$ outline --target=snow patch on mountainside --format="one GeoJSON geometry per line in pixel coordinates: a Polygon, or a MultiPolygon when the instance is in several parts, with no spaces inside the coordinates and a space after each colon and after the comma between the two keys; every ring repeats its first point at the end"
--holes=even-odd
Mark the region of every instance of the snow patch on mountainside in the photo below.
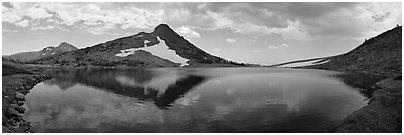
{"type": "Polygon", "coordinates": [[[143,46],[145,47],[137,48],[133,48],[122,50],[119,51],[121,52],[115,55],[116,56],[121,57],[125,57],[130,55],[135,54],[135,52],[139,50],[143,50],[149,52],[154,55],[160,57],[164,59],[166,59],[175,63],[180,63],[181,65],[179,66],[185,66],[189,64],[187,62],[190,60],[179,56],[174,50],[168,49],[170,48],[166,45],[164,40],[161,40],[158,36],[157,39],[161,42],[157,45],[150,46],[146,46],[146,42],[147,43],[151,42],[148,40],[144,40],[145,45],[143,46]]]}
{"type": "Polygon", "coordinates": [[[150,41],[148,40],[144,40],[144,44],[150,43],[150,41]]]}
{"type": "Polygon", "coordinates": [[[319,64],[323,64],[329,62],[331,60],[327,60],[322,62],[316,63],[317,66],[319,64]]]}
{"type": "Polygon", "coordinates": [[[119,50],[122,52],[115,55],[116,56],[121,57],[125,57],[135,53],[135,51],[140,50],[138,47],[138,49],[134,48],[129,48],[131,49],[119,50]]]}
{"type": "Polygon", "coordinates": [[[329,60],[323,61],[322,60],[324,59],[319,59],[315,60],[302,62],[293,63],[279,66],[280,67],[294,67],[309,66],[323,64],[329,62],[329,60]],[[318,62],[321,61],[323,62],[318,62]]]}

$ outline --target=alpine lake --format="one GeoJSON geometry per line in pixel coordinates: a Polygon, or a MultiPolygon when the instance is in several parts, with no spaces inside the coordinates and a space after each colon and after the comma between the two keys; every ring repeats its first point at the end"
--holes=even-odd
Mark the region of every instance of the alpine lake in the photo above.
{"type": "Polygon", "coordinates": [[[250,67],[248,68],[157,68],[135,69],[91,69],[69,70],[54,70],[50,71],[56,78],[37,84],[26,97],[27,101],[24,106],[27,110],[23,117],[31,123],[31,127],[34,132],[130,132],[134,133],[153,132],[184,132],[188,133],[209,132],[328,132],[343,119],[353,112],[367,105],[367,100],[372,91],[370,86],[380,80],[379,76],[338,72],[332,71],[303,69],[250,67]]]}

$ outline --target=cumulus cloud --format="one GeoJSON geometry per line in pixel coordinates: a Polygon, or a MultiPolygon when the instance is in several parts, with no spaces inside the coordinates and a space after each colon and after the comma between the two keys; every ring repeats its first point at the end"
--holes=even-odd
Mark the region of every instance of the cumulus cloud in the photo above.
{"type": "Polygon", "coordinates": [[[29,21],[25,19],[23,20],[21,20],[15,23],[15,25],[23,27],[27,27],[29,25],[29,21]]]}
{"type": "Polygon", "coordinates": [[[32,19],[32,20],[36,20],[46,18],[52,17],[53,15],[48,12],[45,7],[41,7],[40,5],[36,5],[38,6],[31,7],[24,10],[22,10],[23,14],[28,17],[32,19]]]}
{"type": "Polygon", "coordinates": [[[2,18],[3,22],[7,22],[13,24],[21,20],[22,20],[22,16],[17,12],[19,10],[12,10],[8,8],[3,6],[2,9],[2,18]]]}
{"type": "Polygon", "coordinates": [[[48,25],[46,26],[44,26],[32,27],[31,30],[45,30],[54,29],[55,27],[56,26],[48,25]]]}
{"type": "Polygon", "coordinates": [[[284,43],[285,44],[280,45],[280,47],[290,48],[290,46],[289,45],[284,43]]]}
{"type": "Polygon", "coordinates": [[[226,42],[232,43],[237,41],[235,40],[237,39],[228,38],[227,37],[226,42]]]}
{"type": "Polygon", "coordinates": [[[197,38],[201,35],[194,30],[206,30],[229,29],[236,33],[252,35],[262,35],[281,34],[284,40],[297,40],[304,41],[321,38],[330,38],[353,39],[363,40],[363,39],[391,28],[397,24],[401,24],[402,8],[400,3],[385,3],[381,2],[373,3],[333,3],[329,2],[321,3],[273,3],[270,2],[266,3],[123,3],[17,3],[3,4],[2,12],[3,14],[3,22],[11,23],[17,26],[27,27],[35,21],[45,20],[45,22],[56,25],[77,26],[96,29],[102,29],[99,27],[105,27],[106,31],[113,29],[151,29],[163,22],[178,27],[177,31],[183,32],[187,38],[197,38]],[[186,24],[188,27],[181,27],[186,24]]]}
{"type": "Polygon", "coordinates": [[[99,5],[95,3],[10,3],[8,7],[3,4],[3,22],[7,22],[18,26],[25,27],[29,26],[30,22],[37,20],[45,20],[47,23],[62,24],[67,26],[94,27],[87,30],[94,34],[102,34],[99,32],[106,31],[99,28],[100,25],[108,29],[113,29],[117,26],[122,29],[136,28],[141,29],[151,29],[158,25],[162,20],[163,10],[150,10],[136,7],[120,8],[107,7],[103,8],[99,5]]]}
{"type": "Polygon", "coordinates": [[[269,44],[268,49],[278,49],[280,47],[276,46],[270,45],[269,44]]]}
{"type": "Polygon", "coordinates": [[[280,45],[269,45],[267,48],[271,50],[274,49],[286,48],[290,48],[290,46],[288,44],[284,43],[280,45]]]}
{"type": "MultiPolygon", "coordinates": [[[[212,30],[229,28],[236,33],[255,35],[262,35],[281,34],[285,40],[297,40],[304,41],[323,38],[358,39],[363,40],[364,37],[375,36],[374,34],[382,32],[393,27],[397,24],[401,24],[401,3],[338,3],[326,2],[324,3],[213,3],[197,4],[202,8],[198,8],[193,5],[184,5],[181,9],[190,15],[188,16],[182,16],[183,20],[190,24],[205,30],[212,30]]],[[[172,10],[178,10],[173,7],[172,10]]]]}
{"type": "Polygon", "coordinates": [[[178,34],[183,36],[188,39],[196,38],[200,38],[201,37],[199,33],[186,26],[182,26],[175,29],[175,30],[178,34]]]}
{"type": "MultiPolygon", "coordinates": [[[[233,14],[231,13],[219,13],[213,12],[208,10],[207,13],[208,18],[213,22],[209,27],[208,29],[214,30],[228,28],[232,30],[236,33],[246,34],[259,35],[269,35],[275,33],[281,33],[282,29],[278,28],[268,27],[262,24],[257,24],[250,22],[238,22],[234,20],[230,19],[230,17],[228,17],[228,14],[233,14]]],[[[238,17],[243,17],[241,16],[240,16],[238,17]]]]}

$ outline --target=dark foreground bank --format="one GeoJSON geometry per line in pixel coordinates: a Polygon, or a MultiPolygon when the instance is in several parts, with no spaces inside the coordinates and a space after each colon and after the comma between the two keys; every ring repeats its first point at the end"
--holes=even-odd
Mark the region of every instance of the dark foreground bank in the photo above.
{"type": "Polygon", "coordinates": [[[334,129],[334,132],[349,133],[398,133],[402,132],[402,87],[401,76],[396,77],[388,79],[381,81],[374,86],[377,90],[372,94],[371,99],[368,105],[356,111],[343,120],[339,126],[334,129]]]}
{"type": "Polygon", "coordinates": [[[25,95],[28,94],[30,89],[38,83],[51,78],[51,77],[45,75],[33,74],[17,74],[13,75],[3,76],[2,83],[3,83],[2,92],[2,112],[3,126],[2,130],[6,133],[13,132],[31,132],[29,122],[24,119],[21,115],[25,112],[25,108],[23,107],[25,100],[25,95]]]}
{"type": "Polygon", "coordinates": [[[367,90],[375,92],[368,92],[371,93],[368,105],[354,112],[347,117],[343,120],[336,127],[331,129],[331,132],[342,133],[402,133],[402,86],[401,73],[385,71],[382,70],[378,71],[364,71],[352,70],[345,67],[333,68],[325,68],[320,65],[315,67],[300,67],[303,68],[329,70],[339,71],[342,72],[361,73],[385,76],[386,79],[380,81],[373,85],[374,90],[367,90]]]}
{"type": "Polygon", "coordinates": [[[25,109],[23,106],[25,101],[25,97],[29,92],[29,90],[33,88],[36,84],[51,78],[50,76],[22,68],[21,69],[22,65],[20,64],[9,61],[3,59],[2,68],[2,112],[2,130],[4,133],[23,132],[32,132],[30,129],[30,123],[23,118],[22,115],[25,111],[25,109]]]}
{"type": "Polygon", "coordinates": [[[372,71],[367,71],[353,70],[346,67],[340,67],[336,66],[333,68],[326,68],[322,65],[315,66],[303,67],[302,68],[330,70],[338,71],[342,72],[361,73],[385,76],[387,79],[382,80],[372,86],[376,89],[372,92],[368,105],[356,111],[341,121],[339,125],[331,130],[331,132],[344,133],[402,133],[402,87],[401,72],[394,72],[386,70],[372,71]]]}

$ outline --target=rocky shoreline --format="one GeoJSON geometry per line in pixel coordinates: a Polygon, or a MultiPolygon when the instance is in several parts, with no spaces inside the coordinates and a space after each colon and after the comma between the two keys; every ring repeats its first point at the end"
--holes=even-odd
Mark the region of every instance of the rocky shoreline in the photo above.
{"type": "Polygon", "coordinates": [[[368,105],[354,112],[344,119],[337,127],[333,129],[333,132],[342,133],[398,133],[402,132],[402,85],[401,76],[383,80],[379,82],[375,85],[376,91],[372,95],[370,101],[368,105]]]}
{"type": "Polygon", "coordinates": [[[2,76],[2,113],[3,111],[2,118],[3,125],[2,129],[3,133],[11,133],[32,132],[30,128],[30,123],[21,116],[25,112],[25,108],[21,106],[23,106],[25,101],[25,97],[35,85],[45,80],[53,78],[47,75],[35,74],[16,74],[12,75],[2,76]]]}

